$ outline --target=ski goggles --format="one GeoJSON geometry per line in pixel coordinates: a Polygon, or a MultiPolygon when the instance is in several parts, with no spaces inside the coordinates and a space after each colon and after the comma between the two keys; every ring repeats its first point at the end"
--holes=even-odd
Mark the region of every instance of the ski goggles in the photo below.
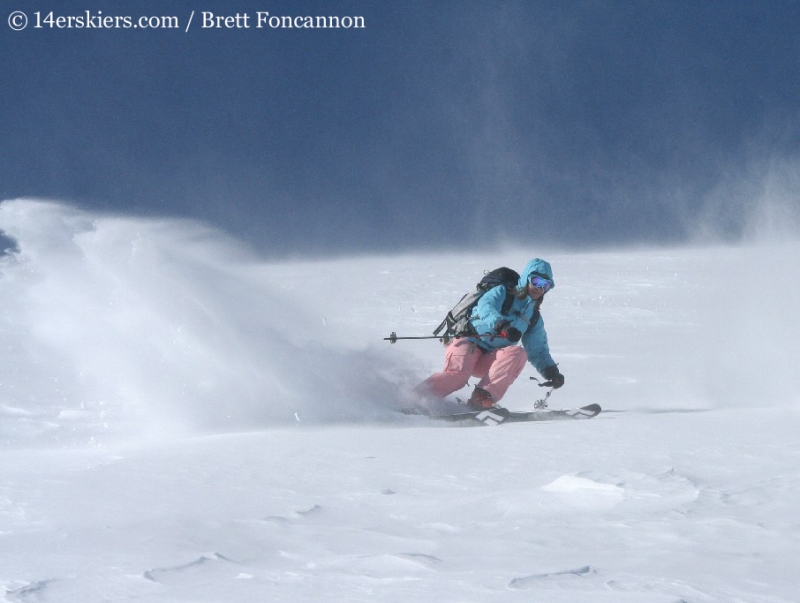
{"type": "Polygon", "coordinates": [[[546,292],[553,287],[553,282],[550,280],[535,274],[532,274],[529,278],[529,282],[531,286],[541,289],[546,292]]]}

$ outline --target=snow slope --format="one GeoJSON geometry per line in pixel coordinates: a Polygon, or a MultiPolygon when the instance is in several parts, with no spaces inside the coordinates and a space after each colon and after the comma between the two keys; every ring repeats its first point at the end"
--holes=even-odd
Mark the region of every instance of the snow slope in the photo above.
{"type": "MultiPolygon", "coordinates": [[[[796,369],[800,340],[798,244],[566,254],[529,247],[486,254],[446,254],[266,263],[206,226],[185,222],[87,214],[56,203],[17,199],[0,204],[0,228],[19,248],[0,257],[0,362],[0,594],[8,601],[319,601],[770,602],[798,601],[800,543],[800,378],[796,369]],[[385,343],[387,334],[426,335],[483,270],[504,264],[519,267],[536,254],[553,262],[557,284],[543,308],[553,352],[568,382],[550,398],[553,408],[599,402],[607,411],[591,421],[524,424],[472,429],[437,426],[393,412],[407,403],[409,387],[440,366],[442,350],[436,341],[385,343]]],[[[541,394],[528,368],[503,402],[511,408],[528,409],[541,394]]]]}

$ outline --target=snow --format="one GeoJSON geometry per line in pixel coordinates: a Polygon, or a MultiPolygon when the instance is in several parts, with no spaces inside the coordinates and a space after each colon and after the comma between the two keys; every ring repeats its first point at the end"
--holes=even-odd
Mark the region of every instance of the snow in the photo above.
{"type": "MultiPolygon", "coordinates": [[[[783,603],[797,600],[800,547],[800,419],[798,244],[574,253],[527,248],[481,254],[447,253],[266,262],[210,228],[184,221],[90,214],[56,203],[17,199],[0,204],[0,229],[17,242],[20,251],[0,257],[2,351],[0,377],[0,592],[6,601],[252,601],[665,602],[783,603]],[[393,412],[408,402],[408,388],[441,365],[442,347],[435,341],[384,342],[389,333],[425,336],[485,269],[507,264],[518,268],[535,255],[553,263],[557,284],[543,308],[553,353],[566,377],[566,386],[550,397],[551,408],[600,403],[606,411],[593,420],[518,424],[473,429],[444,426],[393,412]]],[[[541,394],[528,367],[503,402],[512,409],[528,409],[541,394]]]]}

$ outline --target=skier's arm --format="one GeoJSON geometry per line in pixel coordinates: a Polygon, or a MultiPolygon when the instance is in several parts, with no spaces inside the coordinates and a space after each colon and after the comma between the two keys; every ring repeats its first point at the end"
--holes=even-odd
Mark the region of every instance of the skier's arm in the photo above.
{"type": "Polygon", "coordinates": [[[503,303],[505,301],[506,291],[504,286],[500,285],[493,288],[487,292],[481,297],[473,311],[471,322],[479,335],[494,334],[496,326],[504,318],[501,312],[503,303]]]}
{"type": "Polygon", "coordinates": [[[546,330],[545,331],[543,320],[540,316],[535,324],[527,330],[523,336],[522,341],[523,346],[526,350],[529,361],[539,373],[543,375],[546,368],[557,365],[550,354],[546,330]]]}

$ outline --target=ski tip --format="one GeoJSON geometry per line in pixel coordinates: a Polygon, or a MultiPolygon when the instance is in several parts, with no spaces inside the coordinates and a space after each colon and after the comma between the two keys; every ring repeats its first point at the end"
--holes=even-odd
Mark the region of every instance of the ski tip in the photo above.
{"type": "Polygon", "coordinates": [[[585,406],[581,407],[581,410],[589,412],[598,413],[600,413],[602,409],[600,405],[598,404],[592,404],[585,406]]]}

